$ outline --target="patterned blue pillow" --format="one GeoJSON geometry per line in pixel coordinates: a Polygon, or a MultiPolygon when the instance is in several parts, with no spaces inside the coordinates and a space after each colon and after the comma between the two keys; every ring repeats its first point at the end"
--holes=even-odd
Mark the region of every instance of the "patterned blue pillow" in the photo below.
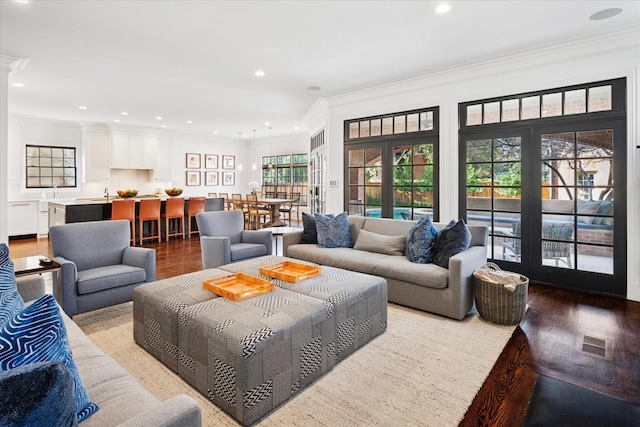
{"type": "Polygon", "coordinates": [[[315,214],[318,239],[318,246],[325,248],[351,247],[353,246],[351,238],[348,216],[346,212],[343,212],[332,217],[319,214],[315,214]]]}
{"type": "Polygon", "coordinates": [[[13,263],[10,258],[8,246],[3,242],[0,246],[0,328],[4,326],[8,321],[24,308],[24,302],[17,289],[13,263]]]}
{"type": "Polygon", "coordinates": [[[463,220],[456,221],[452,220],[446,227],[439,232],[435,245],[432,258],[433,263],[444,268],[448,268],[449,258],[469,248],[471,241],[471,234],[463,220]]]}
{"type": "Polygon", "coordinates": [[[79,423],[98,410],[98,406],[90,401],[87,391],[79,376],[79,372],[73,359],[64,322],[54,298],[50,293],[38,299],[19,313],[0,329],[0,370],[7,370],[33,363],[46,361],[51,362],[60,362],[67,366],[73,377],[77,419],[79,423]]]}
{"type": "Polygon", "coordinates": [[[426,264],[432,261],[431,260],[433,251],[438,235],[438,231],[427,216],[423,216],[414,225],[409,232],[406,247],[406,255],[409,260],[414,263],[426,264]]]}

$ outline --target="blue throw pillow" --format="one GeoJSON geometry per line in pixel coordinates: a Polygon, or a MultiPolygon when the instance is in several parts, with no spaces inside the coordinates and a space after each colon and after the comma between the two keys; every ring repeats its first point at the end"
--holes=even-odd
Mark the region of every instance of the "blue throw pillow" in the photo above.
{"type": "Polygon", "coordinates": [[[19,313],[0,329],[0,370],[7,370],[37,362],[59,362],[64,364],[73,375],[76,412],[79,423],[98,410],[98,406],[90,401],[87,391],[81,379],[72,355],[64,322],[54,298],[50,293],[38,299],[19,313]]]}
{"type": "Polygon", "coordinates": [[[431,262],[432,254],[438,235],[438,231],[427,216],[424,216],[419,219],[409,232],[406,247],[406,255],[410,262],[425,264],[431,262]]]}
{"type": "Polygon", "coordinates": [[[435,245],[432,258],[433,263],[444,268],[448,268],[449,258],[469,248],[471,241],[471,234],[463,220],[452,220],[446,227],[439,232],[435,245]]]}
{"type": "MultiPolygon", "coordinates": [[[[613,206],[613,202],[609,201],[601,201],[597,212],[598,215],[609,215],[611,210],[613,206]]],[[[592,224],[597,225],[601,225],[605,222],[603,221],[607,218],[601,217],[594,217],[592,224]]]]}
{"type": "Polygon", "coordinates": [[[318,239],[318,246],[325,248],[352,247],[353,246],[351,238],[348,216],[346,212],[343,212],[332,217],[319,214],[315,214],[318,239]]]}
{"type": "Polygon", "coordinates": [[[0,426],[46,426],[69,427],[77,426],[77,416],[75,410],[75,402],[73,376],[65,365],[55,362],[40,362],[0,372],[0,426]]]}
{"type": "Polygon", "coordinates": [[[17,289],[13,263],[10,258],[8,246],[3,242],[0,246],[0,328],[4,326],[8,321],[24,308],[24,302],[17,289]]]}

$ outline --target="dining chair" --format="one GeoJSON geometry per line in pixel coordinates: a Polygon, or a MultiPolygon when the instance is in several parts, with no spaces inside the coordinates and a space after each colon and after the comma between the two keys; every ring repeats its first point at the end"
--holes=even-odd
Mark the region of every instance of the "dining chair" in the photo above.
{"type": "Polygon", "coordinates": [[[238,193],[232,193],[231,200],[231,206],[230,210],[238,210],[242,212],[244,219],[245,229],[248,228],[248,210],[242,198],[242,195],[238,193]]]}
{"type": "Polygon", "coordinates": [[[144,240],[154,239],[157,238],[158,242],[161,242],[161,214],[160,210],[161,202],[160,198],[155,198],[151,199],[141,199],[140,201],[138,218],[139,238],[140,245],[143,245],[144,240]],[[149,235],[144,237],[144,222],[151,221],[149,225],[149,235]],[[155,228],[156,233],[152,233],[155,228]]]}
{"type": "Polygon", "coordinates": [[[123,199],[121,200],[113,200],[111,207],[112,209],[111,220],[128,220],[130,224],[131,233],[130,238],[131,245],[135,245],[135,220],[136,222],[135,213],[135,199],[123,199]]]}
{"type": "Polygon", "coordinates": [[[218,196],[218,197],[223,198],[223,205],[225,210],[228,210],[232,209],[230,207],[231,203],[229,199],[228,193],[224,193],[220,192],[218,196]]]}
{"type": "Polygon", "coordinates": [[[205,207],[206,199],[203,197],[193,197],[189,198],[187,212],[187,237],[191,238],[191,235],[195,233],[199,233],[197,226],[197,222],[195,219],[196,214],[205,211],[205,207]]]}
{"type": "Polygon", "coordinates": [[[184,210],[185,198],[175,198],[173,197],[168,199],[165,204],[165,212],[161,215],[164,220],[165,226],[165,237],[167,242],[171,236],[179,236],[184,239],[184,220],[185,212],[184,210]],[[173,224],[173,231],[171,231],[170,225],[173,224]]]}
{"type": "Polygon", "coordinates": [[[276,198],[282,199],[286,199],[287,197],[287,192],[276,192],[276,198]]]}
{"type": "Polygon", "coordinates": [[[270,221],[271,214],[270,210],[261,208],[258,203],[258,198],[256,194],[246,194],[247,206],[247,213],[248,229],[259,229],[263,225],[270,221]]]}
{"type": "Polygon", "coordinates": [[[285,216],[289,226],[292,226],[292,213],[296,213],[296,218],[299,225],[300,219],[300,201],[301,193],[293,192],[291,198],[294,202],[287,203],[280,207],[279,211],[285,216]]]}

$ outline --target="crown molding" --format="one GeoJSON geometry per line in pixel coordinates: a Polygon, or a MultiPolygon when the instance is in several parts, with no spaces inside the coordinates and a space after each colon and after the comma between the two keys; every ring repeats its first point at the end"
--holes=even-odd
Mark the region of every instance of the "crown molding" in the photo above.
{"type": "Polygon", "coordinates": [[[25,69],[29,62],[31,58],[25,58],[3,53],[0,53],[0,68],[4,70],[12,71],[25,69]]]}

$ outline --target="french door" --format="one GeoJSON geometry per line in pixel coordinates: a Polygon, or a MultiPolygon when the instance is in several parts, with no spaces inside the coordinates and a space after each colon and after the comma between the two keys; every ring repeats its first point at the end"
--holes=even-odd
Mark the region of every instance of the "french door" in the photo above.
{"type": "Polygon", "coordinates": [[[466,191],[460,202],[464,208],[468,223],[488,225],[489,231],[488,258],[508,270],[520,272],[534,281],[611,294],[626,295],[626,285],[625,198],[615,196],[626,194],[625,132],[623,120],[609,120],[569,125],[543,126],[524,129],[500,130],[478,133],[461,138],[461,163],[464,167],[460,181],[466,183],[466,191]]]}

